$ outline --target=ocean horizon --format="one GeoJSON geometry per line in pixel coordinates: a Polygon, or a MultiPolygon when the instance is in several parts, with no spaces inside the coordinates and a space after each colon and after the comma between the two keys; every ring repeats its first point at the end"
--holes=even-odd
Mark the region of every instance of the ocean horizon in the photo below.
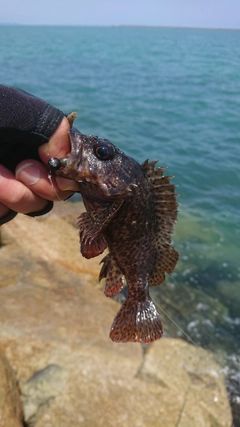
{"type": "Polygon", "coordinates": [[[152,25],[138,25],[132,24],[126,25],[126,24],[98,25],[93,25],[89,24],[84,25],[80,24],[79,25],[73,24],[26,24],[6,22],[0,22],[0,26],[6,26],[39,27],[74,27],[79,28],[77,27],[104,28],[116,28],[120,27],[127,28],[152,28],[171,29],[204,30],[209,31],[207,30],[214,31],[240,31],[240,28],[230,28],[226,27],[222,28],[220,27],[200,27],[202,26],[197,27],[189,26],[174,26],[152,25]]]}

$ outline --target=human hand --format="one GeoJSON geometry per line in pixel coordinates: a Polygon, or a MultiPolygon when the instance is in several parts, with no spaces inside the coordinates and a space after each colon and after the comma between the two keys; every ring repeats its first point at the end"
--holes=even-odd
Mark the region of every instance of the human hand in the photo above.
{"type": "Polygon", "coordinates": [[[15,174],[1,164],[0,167],[0,225],[10,220],[18,213],[26,213],[32,216],[43,214],[49,211],[49,204],[60,199],[63,200],[72,195],[74,191],[78,191],[78,182],[60,177],[54,177],[54,187],[48,178],[49,169],[47,165],[49,158],[54,157],[60,158],[65,156],[70,152],[69,136],[68,138],[69,122],[65,116],[61,123],[51,137],[48,142],[40,146],[38,150],[39,156],[44,163],[35,160],[27,159],[18,164],[16,169],[15,174]]]}

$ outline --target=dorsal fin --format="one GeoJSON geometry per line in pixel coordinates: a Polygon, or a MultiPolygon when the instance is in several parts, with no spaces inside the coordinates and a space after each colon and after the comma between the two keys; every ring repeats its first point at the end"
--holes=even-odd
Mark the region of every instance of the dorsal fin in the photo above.
{"type": "Polygon", "coordinates": [[[172,236],[178,212],[177,210],[178,204],[175,199],[179,196],[174,193],[176,186],[170,183],[172,177],[163,175],[165,167],[160,167],[155,169],[156,161],[149,163],[147,159],[142,165],[142,168],[149,183],[155,204],[156,220],[156,233],[154,243],[156,253],[154,266],[148,280],[150,286],[160,285],[165,279],[165,272],[170,274],[174,269],[179,258],[179,254],[171,245],[172,236]]]}

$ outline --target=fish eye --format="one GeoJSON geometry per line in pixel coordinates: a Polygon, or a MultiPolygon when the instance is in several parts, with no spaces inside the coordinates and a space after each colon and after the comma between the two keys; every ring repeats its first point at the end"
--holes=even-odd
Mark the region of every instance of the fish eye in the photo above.
{"type": "Polygon", "coordinates": [[[104,142],[105,143],[101,142],[103,143],[97,144],[94,147],[93,146],[95,155],[101,160],[109,160],[113,159],[115,152],[114,147],[108,143],[104,142]]]}

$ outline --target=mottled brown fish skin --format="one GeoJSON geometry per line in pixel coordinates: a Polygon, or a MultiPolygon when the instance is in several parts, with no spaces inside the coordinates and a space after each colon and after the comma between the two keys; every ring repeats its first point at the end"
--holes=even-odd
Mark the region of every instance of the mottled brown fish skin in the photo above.
{"type": "Polygon", "coordinates": [[[150,163],[146,161],[141,165],[132,158],[127,156],[108,141],[97,137],[83,135],[74,128],[69,130],[71,146],[71,152],[67,159],[66,164],[58,173],[63,176],[77,180],[86,210],[78,219],[78,225],[80,232],[81,252],[87,259],[101,254],[108,246],[109,254],[102,260],[103,264],[99,278],[106,278],[105,294],[110,297],[115,295],[121,290],[125,277],[128,289],[128,297],[115,317],[110,332],[111,340],[118,342],[139,342],[148,343],[162,337],[163,331],[162,324],[155,306],[149,294],[149,285],[160,285],[165,278],[165,272],[171,273],[176,265],[179,255],[170,244],[174,225],[177,215],[177,206],[174,185],[170,184],[171,177],[163,177],[163,168],[155,168],[155,162],[150,163]]]}

